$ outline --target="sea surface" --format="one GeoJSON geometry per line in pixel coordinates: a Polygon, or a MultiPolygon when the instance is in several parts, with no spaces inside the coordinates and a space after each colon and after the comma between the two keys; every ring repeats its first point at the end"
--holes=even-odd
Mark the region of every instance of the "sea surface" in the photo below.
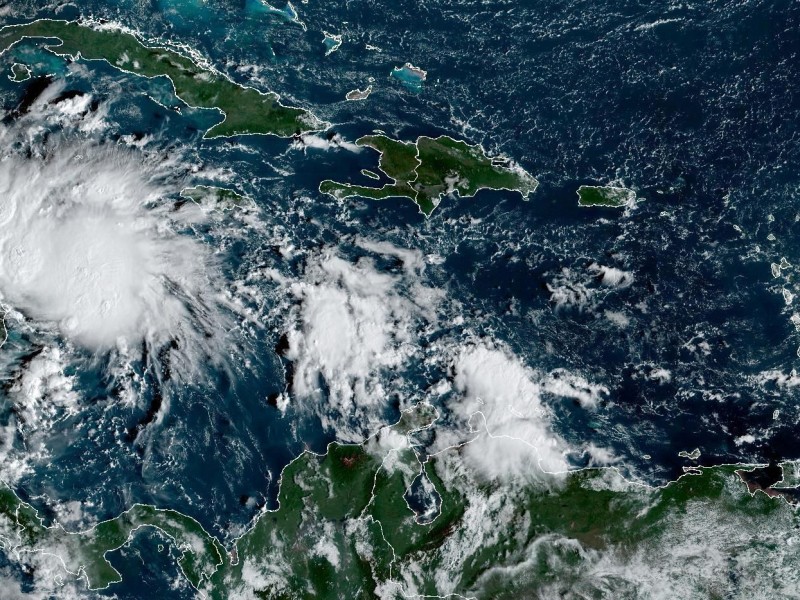
{"type": "MultiPolygon", "coordinates": [[[[407,199],[337,201],[316,191],[323,178],[371,184],[359,171],[377,168],[376,154],[263,136],[202,140],[216,115],[180,105],[166,80],[144,80],[97,61],[72,67],[33,44],[23,44],[0,59],[5,74],[16,61],[32,65],[34,77],[20,84],[0,76],[0,102],[9,128],[54,81],[66,81],[62,93],[89,95],[105,112],[101,144],[147,137],[159,152],[179,154],[187,182],[194,164],[215,173],[258,205],[260,225],[237,237],[235,227],[193,232],[218,249],[219,269],[232,289],[254,288],[246,302],[259,323],[240,325],[230,367],[209,366],[204,381],[170,382],[169,366],[143,354],[128,363],[139,391],[135,403],[125,402],[105,355],[76,349],[66,369],[80,398],[77,406],[50,409],[33,424],[9,390],[53,335],[11,325],[0,355],[4,388],[0,392],[2,443],[25,468],[15,481],[15,489],[49,518],[62,517],[66,503],[83,504],[75,526],[113,517],[137,501],[186,512],[228,542],[265,507],[275,507],[280,470],[306,448],[321,452],[331,440],[369,435],[372,424],[396,420],[399,407],[449,376],[446,364],[412,360],[393,368],[384,385],[386,396],[367,419],[339,414],[336,427],[295,400],[282,412],[276,399],[291,388],[292,366],[285,356],[286,316],[295,302],[274,275],[301,280],[309,271],[309,258],[332,247],[349,262],[368,257],[377,271],[403,277],[398,261],[365,251],[361,240],[380,240],[430,256],[421,283],[446,295],[434,326],[422,324],[412,338],[424,357],[434,356],[439,343],[486,338],[502,343],[533,370],[577,375],[603,388],[594,411],[550,392],[544,395],[556,433],[576,447],[590,443],[613,452],[626,476],[662,485],[693,463],[677,453],[701,448],[700,465],[800,459],[799,335],[795,323],[800,241],[800,93],[800,4],[793,2],[613,2],[370,0],[265,5],[255,0],[88,2],[77,4],[8,2],[2,6],[0,25],[40,18],[91,18],[132,28],[146,40],[179,43],[195,50],[238,83],[278,93],[285,104],[304,107],[332,125],[319,137],[351,141],[376,130],[410,142],[420,135],[450,135],[511,158],[541,182],[527,202],[514,192],[484,191],[472,199],[445,198],[429,220],[407,199]],[[579,208],[575,190],[581,185],[621,185],[636,191],[637,202],[627,209],[579,208]],[[408,61],[428,74],[417,90],[390,74],[408,61]],[[368,100],[345,102],[345,93],[373,84],[368,100]],[[341,46],[326,56],[325,31],[343,37],[341,46]]],[[[125,580],[102,593],[122,598],[191,596],[191,590],[169,588],[178,578],[174,560],[153,535],[109,556],[125,580]]],[[[586,454],[570,457],[575,468],[588,464],[586,454]]],[[[414,285],[403,283],[402,296],[416,298],[414,285]]],[[[60,125],[42,121],[56,136],[60,125]]]]}

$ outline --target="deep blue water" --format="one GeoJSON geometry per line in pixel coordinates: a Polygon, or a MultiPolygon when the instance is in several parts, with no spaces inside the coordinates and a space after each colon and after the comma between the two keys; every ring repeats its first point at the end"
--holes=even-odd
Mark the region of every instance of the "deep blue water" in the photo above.
{"type": "MultiPolygon", "coordinates": [[[[797,366],[800,339],[770,271],[770,262],[800,262],[797,196],[800,185],[800,93],[800,6],[795,2],[695,2],[670,6],[662,2],[399,2],[298,3],[300,25],[253,2],[89,2],[48,6],[14,1],[4,23],[48,16],[105,18],[195,47],[235,80],[280,93],[286,103],[308,107],[350,141],[377,128],[407,140],[419,135],[450,134],[511,156],[541,181],[528,203],[507,192],[483,192],[471,200],[446,199],[427,222],[408,201],[354,202],[346,223],[335,202],[315,191],[321,179],[359,180],[359,169],[376,167],[368,153],[289,151],[287,140],[245,136],[232,140],[200,140],[214,116],[194,109],[177,114],[165,82],[137,80],[100,63],[70,77],[68,86],[112,102],[109,117],[120,135],[156,132],[164,145],[183,144],[207,165],[234,165],[240,188],[294,232],[298,246],[314,249],[359,234],[442,255],[444,264],[426,269],[427,282],[462,300],[465,320],[476,331],[507,342],[528,364],[544,370],[568,368],[610,388],[599,410],[591,414],[563,399],[549,398],[559,432],[570,440],[614,448],[633,475],[657,483],[678,475],[686,462],[677,452],[702,447],[702,464],[799,458],[796,389],[755,382],[755,375],[773,369],[788,373],[797,366]],[[643,199],[632,212],[576,207],[577,186],[620,179],[643,199]],[[550,290],[566,267],[598,300],[586,307],[554,307],[550,290]],[[634,273],[631,286],[607,291],[587,272],[593,262],[634,273]],[[391,69],[409,61],[429,74],[417,93],[390,76],[391,69]],[[375,90],[366,102],[344,102],[346,91],[365,87],[372,76],[375,90]],[[322,30],[345,36],[341,47],[326,58],[322,30]],[[672,379],[662,385],[644,376],[654,366],[670,370],[672,379]],[[606,311],[625,312],[630,325],[621,328],[604,318],[606,311]],[[735,439],[751,432],[756,442],[736,445],[735,439]]],[[[137,409],[122,408],[93,370],[81,376],[89,409],[60,424],[49,443],[55,459],[24,479],[20,492],[29,498],[92,499],[97,518],[109,518],[138,500],[186,511],[221,536],[245,524],[262,504],[274,504],[277,473],[306,444],[321,450],[332,434],[310,421],[295,431],[293,413],[282,416],[266,400],[285,386],[283,363],[274,351],[281,333],[270,323],[249,341],[257,367],[234,381],[221,376],[214,388],[171,390],[169,412],[137,440],[127,432],[146,421],[154,390],[137,409]],[[101,433],[90,438],[85,432],[100,425],[101,433]]],[[[280,260],[266,242],[231,252],[229,268],[234,277],[265,263],[292,274],[301,266],[280,260]]],[[[0,77],[3,109],[12,110],[38,80],[16,85],[0,77]]],[[[63,63],[39,52],[36,59],[50,61],[34,74],[64,74],[63,63]]],[[[422,389],[443,374],[407,367],[422,389]]],[[[2,352],[33,352],[35,341],[14,338],[2,352]]],[[[121,597],[137,597],[137,582],[128,582],[113,589],[121,597]]],[[[0,419],[7,421],[14,407],[3,401],[0,419]]],[[[791,270],[783,286],[796,292],[791,270]]]]}

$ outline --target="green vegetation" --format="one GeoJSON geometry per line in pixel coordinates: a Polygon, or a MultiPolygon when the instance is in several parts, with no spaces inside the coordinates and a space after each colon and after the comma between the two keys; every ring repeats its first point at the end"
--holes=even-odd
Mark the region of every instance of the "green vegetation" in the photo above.
{"type": "Polygon", "coordinates": [[[204,530],[195,520],[176,511],[159,509],[145,505],[136,505],[114,519],[102,522],[91,529],[71,534],[58,524],[47,526],[32,507],[22,501],[4,484],[0,484],[0,541],[8,553],[16,555],[32,552],[47,552],[61,557],[68,572],[76,575],[84,573],[91,589],[99,589],[121,580],[119,574],[105,558],[106,554],[126,544],[139,529],[150,527],[158,530],[172,541],[182,552],[179,562],[180,568],[191,584],[198,588],[204,584],[222,563],[224,550],[221,544],[204,530]]]}
{"type": "Polygon", "coordinates": [[[306,590],[309,596],[321,598],[370,597],[374,588],[368,563],[357,551],[357,541],[350,533],[349,523],[359,515],[369,501],[374,473],[378,466],[375,458],[367,454],[361,446],[332,445],[324,458],[306,453],[286,468],[282,476],[278,510],[261,514],[251,529],[236,542],[235,551],[239,562],[226,564],[213,578],[209,591],[211,598],[245,597],[250,586],[249,579],[256,572],[263,586],[251,591],[264,597],[292,597],[289,591],[306,590]]]}
{"type": "Polygon", "coordinates": [[[788,461],[780,464],[783,476],[782,481],[781,481],[772,486],[773,490],[782,489],[792,489],[800,487],[800,461],[788,461]]]}
{"type": "Polygon", "coordinates": [[[30,68],[26,65],[21,63],[14,63],[11,68],[11,74],[9,77],[12,81],[17,82],[22,82],[28,80],[31,76],[31,72],[30,68]]]}
{"type": "Polygon", "coordinates": [[[171,49],[145,46],[135,35],[115,29],[76,22],[39,20],[26,24],[6,26],[0,29],[0,54],[24,39],[57,39],[56,43],[47,44],[45,48],[57,55],[88,60],[105,60],[114,67],[148,78],[166,76],[171,80],[177,97],[188,105],[196,108],[215,109],[224,114],[224,119],[206,132],[206,137],[230,136],[241,134],[269,134],[286,137],[320,128],[320,124],[314,116],[305,110],[282,105],[275,93],[264,94],[254,89],[236,84],[213,68],[199,64],[193,59],[171,49]]]}
{"type": "Polygon", "coordinates": [[[518,489],[501,484],[475,481],[463,472],[456,456],[442,457],[435,470],[445,475],[445,487],[463,494],[464,513],[441,534],[437,544],[397,558],[393,578],[404,583],[405,592],[432,595],[458,594],[480,598],[537,598],[542,597],[641,598],[658,596],[718,598],[747,597],[746,588],[770,590],[778,598],[797,588],[800,578],[796,570],[800,553],[787,539],[800,524],[796,509],[783,500],[761,492],[751,495],[732,466],[698,469],[661,489],[628,483],[614,471],[606,469],[585,470],[518,489]]]}
{"type": "Polygon", "coordinates": [[[583,185],[578,188],[577,193],[579,197],[578,204],[585,207],[591,206],[595,206],[617,208],[625,206],[631,203],[635,198],[635,192],[626,188],[607,186],[589,186],[583,185]]]}
{"type": "Polygon", "coordinates": [[[380,188],[325,180],[320,185],[320,191],[341,199],[358,196],[374,199],[383,199],[391,197],[405,197],[414,201],[425,216],[430,216],[445,195],[457,192],[461,198],[473,197],[480,189],[503,189],[517,191],[525,198],[536,189],[538,182],[530,175],[508,161],[488,157],[481,148],[444,136],[433,138],[422,136],[413,143],[394,140],[382,135],[360,137],[356,144],[380,151],[379,169],[394,181],[380,188]]]}
{"type": "MultiPolygon", "coordinates": [[[[422,468],[415,454],[409,447],[391,450],[375,438],[360,445],[331,444],[323,457],[306,452],[283,470],[278,510],[261,514],[249,530],[235,544],[236,563],[227,565],[216,574],[209,590],[211,598],[245,597],[250,593],[269,598],[294,597],[331,598],[374,598],[376,581],[389,577],[393,553],[384,538],[391,527],[379,519],[385,497],[392,503],[401,504],[408,516],[414,516],[403,500],[406,480],[401,478],[400,485],[391,477],[386,477],[384,463],[389,454],[399,454],[394,464],[399,471],[415,474],[422,468]],[[254,575],[264,585],[254,590],[249,587],[254,575]]],[[[381,434],[407,437],[427,426],[437,417],[431,405],[422,404],[403,414],[396,424],[381,434]]]]}
{"type": "Polygon", "coordinates": [[[205,186],[201,185],[183,189],[181,192],[181,196],[202,206],[210,206],[222,209],[226,209],[243,206],[247,205],[247,198],[230,189],[211,186],[205,186]]]}
{"type": "MultiPolygon", "coordinates": [[[[744,466],[699,467],[661,489],[627,482],[613,469],[588,469],[559,476],[543,476],[520,485],[483,479],[466,466],[457,447],[420,461],[414,443],[415,435],[438,417],[432,407],[424,404],[402,415],[401,421],[359,445],[331,444],[323,457],[307,452],[283,469],[278,510],[261,512],[246,532],[232,543],[228,552],[195,521],[177,512],[138,505],[120,516],[81,533],[68,533],[58,525],[45,526],[35,511],[6,487],[0,487],[0,543],[10,557],[41,550],[61,556],[70,573],[84,572],[93,589],[118,581],[119,575],[104,558],[106,553],[127,543],[139,528],[156,527],[183,551],[179,564],[187,579],[207,597],[220,600],[237,597],[284,598],[364,598],[454,594],[485,599],[533,597],[644,598],[660,593],[675,597],[740,598],[753,588],[781,598],[800,584],[800,550],[791,541],[800,523],[796,508],[770,491],[751,494],[738,473],[744,466]],[[419,523],[405,499],[410,484],[420,475],[426,477],[441,499],[439,514],[430,523],[419,523]]],[[[794,475],[795,463],[783,463],[787,481],[794,475]]]]}

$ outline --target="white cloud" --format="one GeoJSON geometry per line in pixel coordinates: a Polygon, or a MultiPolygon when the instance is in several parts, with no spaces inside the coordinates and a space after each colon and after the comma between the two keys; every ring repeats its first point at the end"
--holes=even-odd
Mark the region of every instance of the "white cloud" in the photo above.
{"type": "Polygon", "coordinates": [[[592,443],[589,443],[586,448],[586,452],[590,459],[592,466],[605,466],[617,463],[619,459],[610,449],[599,447],[592,443]]]}
{"type": "MultiPolygon", "coordinates": [[[[606,266],[593,262],[586,269],[563,268],[548,281],[547,288],[551,295],[550,300],[556,310],[575,309],[584,312],[593,312],[612,289],[623,289],[629,287],[635,280],[633,273],[618,268],[606,266]]],[[[630,318],[627,314],[617,311],[607,310],[599,314],[618,326],[624,327],[629,324],[630,318]]]]}
{"type": "MultiPolygon", "coordinates": [[[[292,396],[317,411],[326,426],[337,430],[342,439],[359,439],[364,433],[365,420],[375,426],[388,402],[389,395],[398,391],[402,367],[418,350],[417,338],[419,327],[435,313],[437,293],[422,286],[411,269],[404,269],[404,276],[378,271],[370,258],[365,257],[352,263],[330,251],[310,258],[304,280],[289,284],[289,292],[300,302],[292,309],[287,335],[289,347],[284,357],[293,362],[292,396]],[[345,431],[342,416],[356,419],[355,431],[345,431]]],[[[373,251],[393,254],[408,260],[417,255],[392,247],[361,242],[363,246],[373,251]]]]}
{"type": "Polygon", "coordinates": [[[606,310],[604,313],[605,318],[612,323],[622,328],[627,327],[630,323],[630,319],[625,313],[620,311],[616,311],[606,310]]]}
{"type": "Polygon", "coordinates": [[[356,242],[359,247],[376,254],[393,256],[399,259],[402,263],[405,270],[409,272],[418,274],[424,271],[426,263],[425,258],[420,251],[416,250],[399,247],[389,242],[384,241],[378,242],[360,237],[356,242]]]}
{"type": "Polygon", "coordinates": [[[634,282],[634,277],[632,273],[616,268],[593,263],[588,270],[600,279],[601,284],[608,287],[617,287],[622,288],[630,286],[634,282]]]}
{"type": "Polygon", "coordinates": [[[48,426],[51,421],[76,410],[78,395],[73,389],[73,377],[65,374],[66,365],[62,358],[62,353],[58,348],[46,347],[30,360],[26,368],[8,389],[9,395],[15,402],[18,417],[21,422],[19,428],[27,432],[34,431],[42,425],[48,426]]]}
{"type": "Polygon", "coordinates": [[[305,134],[296,138],[292,145],[293,148],[305,150],[311,148],[320,150],[343,149],[352,152],[361,152],[363,148],[352,142],[345,140],[340,134],[336,133],[329,137],[325,137],[313,134],[305,134]]]}
{"type": "Polygon", "coordinates": [[[734,439],[734,443],[739,446],[746,444],[751,444],[755,443],[756,439],[754,435],[750,434],[745,434],[734,439]]]}
{"type": "MultiPolygon", "coordinates": [[[[62,95],[68,87],[68,79],[57,79],[43,90],[28,109],[28,114],[24,115],[19,124],[21,129],[27,130],[25,136],[34,137],[43,131],[43,126],[70,127],[84,133],[90,133],[104,130],[109,126],[106,120],[107,114],[107,107],[104,103],[93,106],[94,97],[90,94],[82,93],[62,95]]],[[[79,68],[71,67],[72,70],[81,70],[79,68]]]]}
{"type": "MultiPolygon", "coordinates": [[[[241,584],[231,590],[231,596],[245,600],[254,600],[258,597],[255,591],[267,591],[277,594],[284,592],[289,587],[286,576],[290,571],[290,566],[283,561],[278,565],[248,557],[243,560],[241,576],[242,580],[241,584]]],[[[282,555],[275,551],[274,556],[276,560],[282,555]]],[[[227,581],[229,587],[233,582],[227,581]]]]}
{"type": "Polygon", "coordinates": [[[556,310],[573,307],[582,310],[592,307],[593,301],[594,290],[590,288],[584,283],[577,280],[578,274],[569,269],[565,268],[551,282],[547,284],[547,288],[551,295],[550,300],[555,306],[556,310]]]}
{"type": "Polygon", "coordinates": [[[656,381],[661,384],[665,384],[672,381],[672,372],[667,369],[659,367],[653,367],[648,376],[649,379],[656,381]]]}
{"type": "Polygon", "coordinates": [[[335,542],[336,534],[333,524],[329,522],[324,523],[322,534],[313,548],[313,553],[316,555],[326,559],[334,568],[340,567],[340,556],[339,549],[335,542]]]}
{"type": "Polygon", "coordinates": [[[563,369],[557,369],[544,378],[542,385],[545,391],[554,395],[577,400],[583,408],[595,409],[603,397],[609,394],[608,388],[604,385],[591,383],[581,376],[563,369]]]}
{"type": "Polygon", "coordinates": [[[368,441],[366,445],[367,449],[377,455],[385,455],[392,451],[405,449],[410,447],[408,436],[399,432],[392,426],[384,426],[373,436],[368,441]]]}
{"type": "Polygon", "coordinates": [[[767,370],[760,373],[752,378],[756,384],[763,386],[769,384],[773,384],[780,389],[791,389],[800,385],[800,376],[794,368],[788,373],[776,369],[774,370],[767,370]]]}
{"type": "Polygon", "coordinates": [[[225,285],[211,247],[200,238],[186,233],[193,225],[212,220],[199,206],[189,202],[176,211],[167,196],[176,195],[182,186],[176,174],[186,170],[179,157],[154,154],[72,138],[53,136],[46,142],[21,141],[13,126],[0,129],[0,141],[6,149],[0,156],[0,299],[42,330],[55,328],[73,344],[97,352],[113,351],[123,355],[143,342],[155,349],[175,339],[178,343],[172,374],[179,376],[204,370],[203,362],[222,360],[227,353],[223,340],[231,322],[234,303],[225,298],[225,285]],[[31,156],[18,151],[22,146],[31,156]]]}
{"type": "Polygon", "coordinates": [[[449,405],[454,413],[462,418],[467,419],[476,430],[486,430],[488,435],[480,436],[464,447],[465,459],[488,478],[536,477],[544,471],[551,472],[565,471],[568,467],[565,456],[570,448],[550,427],[548,411],[541,400],[542,387],[534,381],[536,375],[518,359],[507,351],[479,345],[463,350],[455,361],[455,388],[462,394],[449,405]]]}
{"type": "Polygon", "coordinates": [[[142,177],[140,164],[131,156],[117,151],[88,147],[81,149],[61,147],[43,160],[19,160],[10,156],[0,164],[0,178],[5,205],[0,242],[0,287],[8,300],[34,318],[58,322],[64,334],[91,348],[112,347],[119,337],[130,340],[147,335],[147,329],[169,327],[162,319],[176,318],[173,311],[181,312],[180,304],[166,290],[169,281],[192,280],[191,261],[173,257],[187,252],[203,261],[205,250],[197,243],[172,233],[145,205],[157,201],[159,189],[142,177]]]}

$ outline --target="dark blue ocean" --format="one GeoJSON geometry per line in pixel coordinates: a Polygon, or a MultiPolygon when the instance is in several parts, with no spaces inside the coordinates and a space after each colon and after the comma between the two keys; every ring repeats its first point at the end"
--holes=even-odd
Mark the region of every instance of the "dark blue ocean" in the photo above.
{"type": "MultiPolygon", "coordinates": [[[[618,2],[367,0],[298,3],[289,11],[250,0],[36,3],[13,1],[2,4],[1,25],[42,17],[103,19],[123,24],[153,39],[167,39],[193,47],[237,82],[280,93],[283,103],[308,108],[348,141],[378,129],[404,140],[445,133],[513,158],[541,184],[527,202],[512,192],[481,192],[473,199],[446,198],[427,221],[408,200],[350,201],[346,208],[316,190],[321,180],[357,181],[362,168],[376,169],[372,154],[290,148],[291,140],[257,136],[202,140],[215,115],[184,107],[178,112],[167,81],[137,79],[98,62],[79,72],[33,45],[16,48],[37,64],[32,80],[19,84],[0,76],[0,101],[8,121],[21,104],[34,102],[45,77],[67,79],[67,88],[107,103],[115,137],[153,135],[164,148],[178,147],[206,166],[232,169],[237,189],[252,197],[270,218],[293,232],[295,246],[311,250],[340,242],[343,255],[358,258],[357,237],[380,239],[443,257],[443,263],[425,271],[426,283],[460,300],[465,327],[503,342],[534,369],[572,371],[608,389],[596,411],[588,412],[572,401],[548,396],[558,433],[569,441],[611,448],[628,475],[654,484],[674,479],[689,462],[677,452],[702,448],[701,465],[800,458],[800,389],[792,382],[800,341],[792,319],[799,282],[794,265],[773,276],[771,263],[800,264],[800,5],[796,2],[618,2]],[[611,182],[635,189],[639,201],[632,210],[577,207],[577,186],[611,182]],[[595,263],[633,274],[631,285],[608,288],[592,270],[595,263]],[[389,75],[407,61],[428,72],[419,90],[389,75]],[[345,102],[345,93],[371,84],[374,90],[366,101],[345,102]],[[322,31],[344,36],[342,46],[327,56],[322,31]],[[555,302],[557,288],[569,301],[555,302]]],[[[248,333],[240,353],[252,362],[234,373],[214,372],[211,385],[162,388],[144,363],[132,365],[143,378],[141,403],[121,407],[101,357],[87,355],[78,375],[83,410],[54,423],[45,438],[51,459],[22,476],[17,491],[48,515],[51,503],[80,500],[96,519],[112,518],[137,501],[181,510],[227,541],[264,506],[275,506],[279,470],[306,447],[321,451],[336,435],[313,418],[276,409],[274,399],[287,385],[287,363],[279,353],[282,332],[276,319],[248,333]]],[[[109,556],[126,579],[106,592],[121,598],[180,597],[168,584],[178,576],[174,561],[149,537],[109,556]]],[[[266,232],[256,243],[235,242],[226,248],[225,271],[234,280],[259,267],[297,276],[303,266],[283,258],[266,232]]],[[[8,383],[40,349],[35,336],[12,330],[1,362],[8,383]]],[[[446,374],[410,364],[405,373],[423,390],[446,374]]],[[[0,390],[0,423],[6,424],[19,410],[0,390]]],[[[398,413],[390,401],[382,418],[389,423],[398,413]]],[[[7,73],[14,58],[4,55],[0,67],[7,73]]],[[[3,444],[26,445],[22,435],[3,444]]]]}

